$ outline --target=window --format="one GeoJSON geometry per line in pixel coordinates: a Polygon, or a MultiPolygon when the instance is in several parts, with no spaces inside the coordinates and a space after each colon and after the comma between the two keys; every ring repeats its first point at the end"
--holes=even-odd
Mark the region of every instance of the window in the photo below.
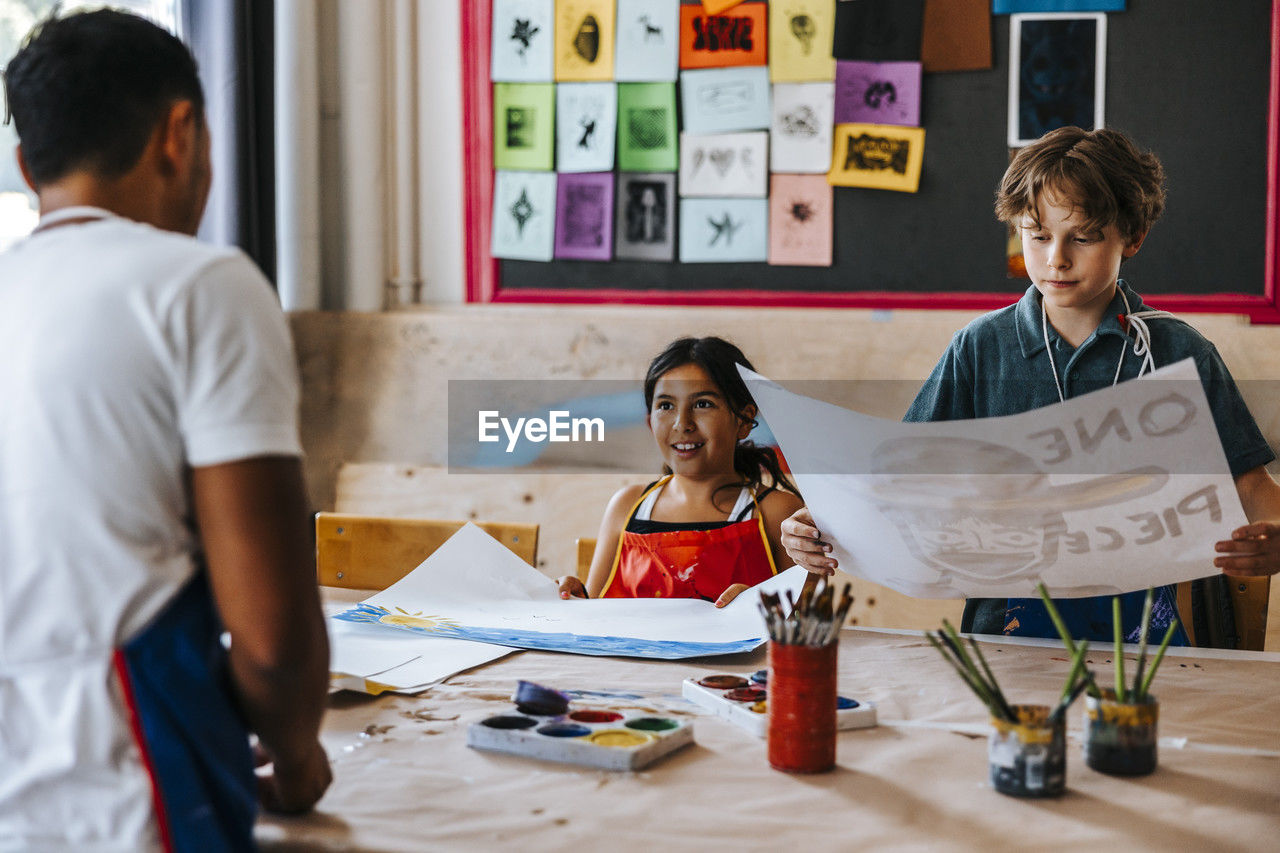
{"type": "MultiPolygon", "coordinates": [[[[0,125],[0,251],[30,232],[37,222],[36,200],[23,181],[13,152],[18,140],[11,125],[0,125]]],[[[58,4],[58,0],[0,0],[0,62],[7,62],[16,52],[25,34],[58,4]]],[[[149,18],[177,33],[181,0],[116,0],[111,3],[62,1],[62,11],[108,6],[132,11],[149,18]]]]}

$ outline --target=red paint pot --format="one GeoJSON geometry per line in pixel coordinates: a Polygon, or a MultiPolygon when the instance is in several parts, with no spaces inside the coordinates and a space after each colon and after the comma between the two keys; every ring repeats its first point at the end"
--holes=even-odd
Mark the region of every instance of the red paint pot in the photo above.
{"type": "Polygon", "coordinates": [[[767,692],[764,688],[756,687],[742,687],[729,690],[724,694],[724,698],[733,701],[754,703],[766,698],[767,692]]]}
{"type": "Polygon", "coordinates": [[[616,712],[597,710],[583,710],[576,711],[568,715],[571,720],[584,723],[602,723],[615,722],[623,719],[623,715],[616,712]]]}
{"type": "Polygon", "coordinates": [[[831,770],[835,764],[837,692],[836,687],[837,643],[819,647],[770,643],[768,656],[768,729],[767,748],[769,764],[775,769],[795,773],[817,773],[831,770]]]}

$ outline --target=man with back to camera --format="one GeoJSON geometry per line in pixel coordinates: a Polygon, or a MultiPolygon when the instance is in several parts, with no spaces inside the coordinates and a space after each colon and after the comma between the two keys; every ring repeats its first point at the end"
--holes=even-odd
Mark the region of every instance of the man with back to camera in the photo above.
{"type": "Polygon", "coordinates": [[[285,812],[308,810],[332,778],[318,734],[327,688],[328,649],[312,561],[297,428],[298,383],[286,323],[266,280],[242,253],[194,241],[210,185],[210,139],[194,59],[178,39],[143,18],[106,10],[49,19],[36,27],[3,73],[22,173],[39,198],[41,217],[35,233],[0,256],[0,617],[0,848],[249,850],[257,803],[285,812]],[[270,772],[255,779],[248,732],[258,734],[259,763],[271,762],[270,772]],[[231,639],[228,652],[218,640],[225,628],[231,639]]]}

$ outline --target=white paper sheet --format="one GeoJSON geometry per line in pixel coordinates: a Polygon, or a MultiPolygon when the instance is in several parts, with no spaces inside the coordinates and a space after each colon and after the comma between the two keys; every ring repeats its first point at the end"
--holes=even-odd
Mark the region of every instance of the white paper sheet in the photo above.
{"type": "Polygon", "coordinates": [[[407,689],[438,682],[452,675],[511,654],[513,648],[479,642],[441,637],[428,637],[407,632],[387,630],[379,625],[360,624],[332,618],[327,620],[331,650],[330,673],[334,677],[349,676],[359,680],[367,679],[395,689],[407,689]]]}
{"type": "Polygon", "coordinates": [[[913,596],[927,598],[1032,596],[1041,579],[1056,598],[1115,594],[1212,575],[1213,544],[1246,521],[1194,364],[1189,358],[1140,379],[1015,416],[937,423],[904,423],[867,416],[787,391],[764,377],[740,368],[799,485],[818,527],[832,542],[840,568],[913,596]]]}
{"type": "Polygon", "coordinates": [[[764,625],[758,609],[760,591],[800,590],[807,572],[793,568],[743,594],[722,609],[708,601],[687,599],[619,599],[561,600],[554,583],[473,524],[468,524],[400,581],[336,618],[351,622],[376,623],[417,633],[513,646],[589,654],[665,658],[676,658],[749,651],[765,641],[764,625]]]}

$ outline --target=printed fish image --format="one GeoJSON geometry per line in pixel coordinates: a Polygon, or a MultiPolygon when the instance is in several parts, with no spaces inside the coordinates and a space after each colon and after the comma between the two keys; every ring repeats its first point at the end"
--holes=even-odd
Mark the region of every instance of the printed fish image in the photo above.
{"type": "Polygon", "coordinates": [[[533,216],[535,211],[529,200],[527,193],[527,187],[523,187],[520,196],[509,210],[516,223],[518,236],[523,237],[523,229],[528,222],[533,216]]]}
{"type": "Polygon", "coordinates": [[[714,246],[723,235],[725,239],[725,246],[731,245],[733,236],[743,223],[739,222],[733,222],[728,211],[723,214],[722,219],[718,221],[708,216],[707,220],[714,232],[712,237],[707,246],[714,246]]]}
{"type": "Polygon", "coordinates": [[[588,14],[583,20],[573,40],[573,45],[576,52],[588,63],[594,63],[599,56],[600,42],[599,24],[594,15],[588,14]]]}
{"type": "Polygon", "coordinates": [[[518,56],[524,59],[532,39],[540,30],[538,26],[532,25],[531,20],[515,18],[513,24],[513,29],[509,38],[514,41],[519,42],[520,46],[517,49],[518,56]]]}
{"type": "Polygon", "coordinates": [[[899,174],[906,174],[910,143],[908,139],[894,139],[883,137],[875,137],[863,133],[849,141],[848,152],[844,166],[844,170],[880,171],[891,170],[899,174]]]}
{"type": "Polygon", "coordinates": [[[699,86],[697,96],[704,107],[721,115],[739,112],[749,109],[752,104],[752,91],[750,85],[745,83],[730,83],[699,86]]]}
{"type": "Polygon", "coordinates": [[[806,14],[799,14],[790,18],[790,28],[793,35],[801,43],[802,53],[806,56],[810,54],[813,40],[816,34],[816,27],[812,18],[806,14]]]}

